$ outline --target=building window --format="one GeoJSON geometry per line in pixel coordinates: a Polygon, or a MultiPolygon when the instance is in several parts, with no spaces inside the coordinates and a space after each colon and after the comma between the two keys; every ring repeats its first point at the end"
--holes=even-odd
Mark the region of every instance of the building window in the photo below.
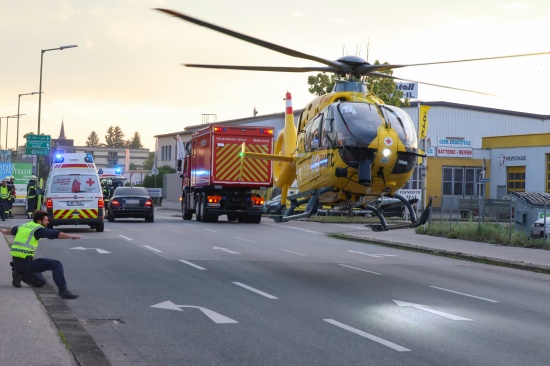
{"type": "Polygon", "coordinates": [[[406,190],[421,189],[421,179],[420,174],[422,167],[419,165],[414,168],[413,173],[413,174],[409,180],[403,187],[402,189],[406,190]]]}
{"type": "Polygon", "coordinates": [[[108,158],[117,158],[118,156],[116,151],[112,152],[114,151],[109,151],[108,154],[108,158]]]}
{"type": "Polygon", "coordinates": [[[171,145],[167,145],[169,146],[162,146],[161,149],[161,160],[166,161],[170,161],[171,159],[171,145]]]}
{"type": "Polygon", "coordinates": [[[110,167],[113,167],[118,165],[118,160],[113,160],[109,159],[108,162],[108,164],[106,164],[110,167]]]}
{"type": "Polygon", "coordinates": [[[482,169],[481,167],[443,167],[442,178],[443,185],[442,190],[443,190],[442,194],[445,196],[456,196],[469,198],[470,197],[483,196],[484,194],[483,184],[479,181],[481,177],[482,169]]]}
{"type": "Polygon", "coordinates": [[[507,168],[507,194],[510,194],[512,192],[525,192],[525,170],[526,170],[525,166],[511,166],[507,168]]]}

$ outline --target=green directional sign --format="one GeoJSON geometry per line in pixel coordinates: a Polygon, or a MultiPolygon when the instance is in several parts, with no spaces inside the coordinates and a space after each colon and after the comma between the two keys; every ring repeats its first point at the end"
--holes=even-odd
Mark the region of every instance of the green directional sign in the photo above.
{"type": "Polygon", "coordinates": [[[49,151],[51,151],[47,148],[43,149],[39,148],[31,148],[27,147],[26,150],[26,154],[29,155],[42,155],[46,156],[49,155],[49,151]]]}
{"type": "MultiPolygon", "coordinates": [[[[32,149],[36,149],[38,150],[43,149],[49,149],[51,146],[51,136],[47,135],[27,135],[27,142],[26,144],[27,150],[32,149]]],[[[42,155],[46,155],[49,153],[44,153],[46,154],[40,154],[42,155]]],[[[26,153],[29,154],[31,153],[26,153]]],[[[33,155],[35,154],[30,154],[33,155]]]]}

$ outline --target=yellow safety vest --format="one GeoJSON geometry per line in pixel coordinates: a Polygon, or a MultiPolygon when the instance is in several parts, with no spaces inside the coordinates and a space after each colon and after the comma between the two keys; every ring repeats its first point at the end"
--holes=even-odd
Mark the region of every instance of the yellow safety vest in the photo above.
{"type": "Polygon", "coordinates": [[[35,255],[35,252],[39,242],[34,236],[34,234],[39,228],[43,228],[43,226],[32,221],[22,225],[17,228],[17,232],[15,236],[13,244],[11,248],[11,254],[13,257],[24,258],[35,255]]]}
{"type": "Polygon", "coordinates": [[[10,194],[10,193],[7,186],[3,185],[5,186],[0,186],[0,199],[8,199],[10,194]]]}

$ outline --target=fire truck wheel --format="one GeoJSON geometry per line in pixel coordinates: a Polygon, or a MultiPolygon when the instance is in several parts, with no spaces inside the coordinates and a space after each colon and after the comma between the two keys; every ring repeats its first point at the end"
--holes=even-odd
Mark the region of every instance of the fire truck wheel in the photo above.
{"type": "Polygon", "coordinates": [[[250,222],[252,223],[259,224],[261,221],[261,215],[254,215],[256,216],[251,216],[250,218],[250,222]]]}
{"type": "Polygon", "coordinates": [[[183,195],[182,202],[182,216],[183,220],[191,220],[193,215],[193,214],[187,207],[186,197],[184,196],[183,195]]]}
{"type": "Polygon", "coordinates": [[[227,214],[227,220],[231,222],[237,221],[238,217],[237,214],[227,214]]]}
{"type": "Polygon", "coordinates": [[[203,212],[202,205],[202,196],[200,195],[198,195],[196,201],[196,220],[200,222],[201,220],[202,222],[202,210],[203,212]]]}

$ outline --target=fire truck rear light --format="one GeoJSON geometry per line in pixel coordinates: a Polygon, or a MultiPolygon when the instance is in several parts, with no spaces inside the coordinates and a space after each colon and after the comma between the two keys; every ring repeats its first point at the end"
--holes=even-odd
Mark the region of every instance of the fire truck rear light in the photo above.
{"type": "Polygon", "coordinates": [[[46,204],[47,209],[53,209],[53,203],[52,199],[47,199],[46,204]]]}
{"type": "Polygon", "coordinates": [[[252,200],[254,205],[263,205],[265,201],[262,197],[253,197],[252,200]]]}
{"type": "Polygon", "coordinates": [[[221,200],[221,196],[208,196],[208,203],[219,203],[221,200]]]}

